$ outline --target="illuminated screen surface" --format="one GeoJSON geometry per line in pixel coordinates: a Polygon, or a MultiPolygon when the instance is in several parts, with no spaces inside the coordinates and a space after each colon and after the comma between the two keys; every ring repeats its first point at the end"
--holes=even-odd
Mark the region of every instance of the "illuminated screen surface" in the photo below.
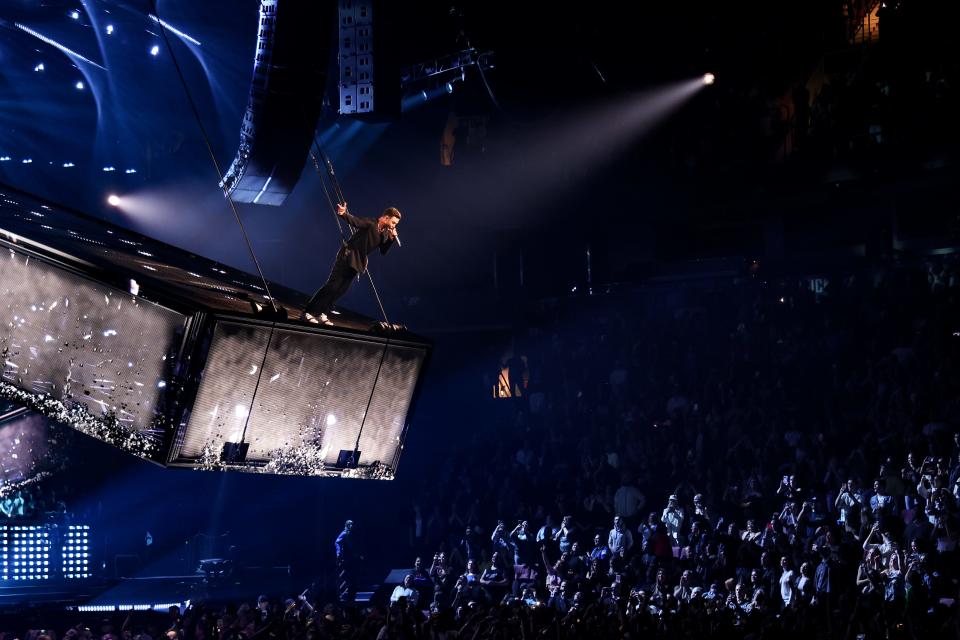
{"type": "Polygon", "coordinates": [[[170,461],[184,463],[218,455],[225,442],[248,442],[247,463],[265,463],[293,457],[302,462],[295,472],[322,475],[326,466],[336,465],[340,450],[354,450],[359,434],[360,465],[379,463],[395,468],[407,415],[426,352],[424,348],[357,340],[340,336],[220,321],[214,331],[203,378],[181,446],[170,461]]]}
{"type": "Polygon", "coordinates": [[[150,429],[170,378],[172,362],[168,359],[185,319],[183,315],[13,249],[3,249],[0,255],[0,315],[0,349],[3,361],[2,380],[23,390],[36,394],[46,394],[69,405],[79,402],[95,417],[113,413],[122,426],[135,431],[150,429]]]}

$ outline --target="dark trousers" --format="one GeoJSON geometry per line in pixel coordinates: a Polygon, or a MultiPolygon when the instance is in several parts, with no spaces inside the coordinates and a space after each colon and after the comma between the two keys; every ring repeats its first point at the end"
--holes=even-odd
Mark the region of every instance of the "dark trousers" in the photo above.
{"type": "Polygon", "coordinates": [[[357,275],[357,271],[344,261],[338,258],[335,262],[327,281],[321,288],[317,290],[306,305],[306,311],[314,315],[329,312],[335,304],[349,289],[353,280],[357,275]]]}
{"type": "Polygon", "coordinates": [[[337,563],[337,584],[338,598],[340,602],[345,603],[353,602],[355,594],[347,561],[338,558],[337,563]]]}

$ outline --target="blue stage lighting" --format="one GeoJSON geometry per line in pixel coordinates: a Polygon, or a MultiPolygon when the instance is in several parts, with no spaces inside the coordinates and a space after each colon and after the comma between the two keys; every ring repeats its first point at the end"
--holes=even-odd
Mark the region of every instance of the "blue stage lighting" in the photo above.
{"type": "Polygon", "coordinates": [[[81,81],[77,81],[75,85],[75,88],[78,90],[83,90],[85,86],[83,82],[81,81]]]}
{"type": "Polygon", "coordinates": [[[172,32],[178,36],[197,46],[202,45],[199,41],[152,14],[149,14],[148,17],[159,24],[166,29],[172,32]]]}
{"type": "Polygon", "coordinates": [[[158,56],[160,49],[159,45],[154,45],[150,50],[150,54],[153,56],[158,56]]]}

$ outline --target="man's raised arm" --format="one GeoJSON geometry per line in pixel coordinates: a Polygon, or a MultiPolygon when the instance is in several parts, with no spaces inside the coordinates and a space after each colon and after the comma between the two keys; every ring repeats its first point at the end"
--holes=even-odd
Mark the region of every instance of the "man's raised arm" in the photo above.
{"type": "Polygon", "coordinates": [[[376,224],[375,220],[353,216],[347,209],[347,203],[337,203],[337,215],[343,218],[354,228],[365,228],[370,227],[376,224]]]}

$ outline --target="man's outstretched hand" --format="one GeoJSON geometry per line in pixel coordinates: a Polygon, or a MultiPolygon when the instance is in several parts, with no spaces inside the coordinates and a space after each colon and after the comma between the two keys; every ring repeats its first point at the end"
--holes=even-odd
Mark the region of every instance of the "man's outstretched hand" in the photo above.
{"type": "Polygon", "coordinates": [[[347,203],[345,202],[343,203],[338,203],[337,206],[337,215],[342,217],[347,211],[347,203]]]}

